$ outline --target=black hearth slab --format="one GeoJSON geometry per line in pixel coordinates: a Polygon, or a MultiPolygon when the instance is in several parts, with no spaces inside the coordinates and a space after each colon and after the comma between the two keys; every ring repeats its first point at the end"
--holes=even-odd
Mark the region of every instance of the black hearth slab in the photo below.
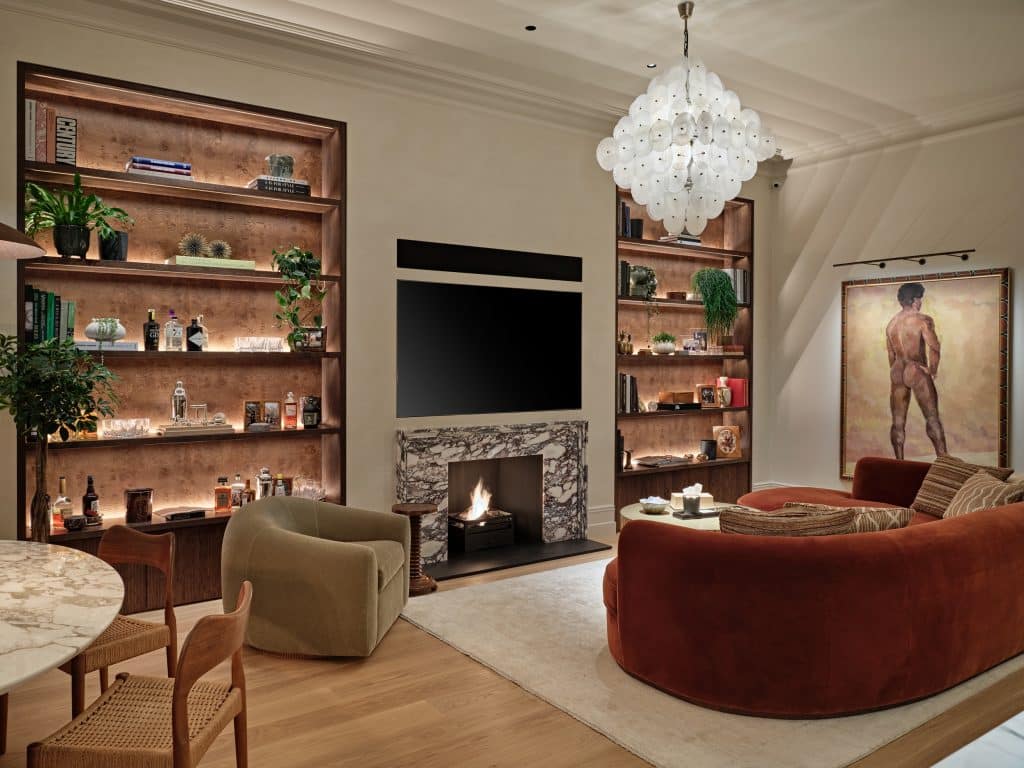
{"type": "Polygon", "coordinates": [[[587,539],[558,542],[547,544],[525,544],[466,553],[450,553],[448,562],[425,564],[425,571],[435,579],[439,581],[579,555],[612,549],[610,545],[587,539]]]}

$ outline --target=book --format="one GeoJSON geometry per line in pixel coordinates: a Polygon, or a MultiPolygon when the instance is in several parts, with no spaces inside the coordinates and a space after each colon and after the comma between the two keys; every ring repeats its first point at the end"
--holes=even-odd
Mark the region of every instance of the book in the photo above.
{"type": "Polygon", "coordinates": [[[649,456],[645,456],[634,459],[634,463],[639,466],[650,467],[660,467],[678,464],[689,463],[687,459],[679,456],[669,455],[653,455],[649,456]]]}
{"type": "Polygon", "coordinates": [[[62,308],[61,295],[53,294],[53,304],[54,308],[53,313],[53,330],[50,339],[63,339],[62,308]]]}
{"type": "Polygon", "coordinates": [[[65,332],[64,340],[73,340],[74,338],[76,307],[76,302],[72,301],[68,301],[64,324],[65,332]]]}
{"type": "Polygon", "coordinates": [[[191,162],[179,162],[141,156],[132,156],[129,161],[128,165],[135,164],[153,166],[160,166],[172,169],[191,170],[192,166],[191,162]]]}
{"type": "Polygon", "coordinates": [[[41,105],[37,105],[36,109],[34,142],[35,142],[34,154],[36,161],[45,161],[47,153],[47,125],[48,119],[47,114],[51,109],[41,105]]]}
{"type": "Polygon", "coordinates": [[[67,329],[66,325],[70,301],[62,299],[59,306],[60,318],[56,328],[57,338],[63,341],[67,339],[67,329]]]}
{"type": "Polygon", "coordinates": [[[144,170],[157,172],[168,175],[187,176],[191,176],[191,169],[172,168],[167,166],[155,165],[134,161],[130,161],[125,167],[126,172],[133,169],[140,170],[144,170]]]}
{"type": "Polygon", "coordinates": [[[202,257],[184,256],[177,254],[166,259],[164,263],[168,265],[191,266],[211,268],[223,268],[245,270],[255,270],[256,265],[254,260],[229,259],[208,257],[202,257]]]}
{"type": "Polygon", "coordinates": [[[191,174],[180,174],[172,172],[170,173],[163,170],[153,170],[130,167],[126,170],[126,174],[162,178],[166,179],[171,178],[178,179],[184,181],[192,181],[191,174]]]}
{"type": "Polygon", "coordinates": [[[56,110],[53,108],[48,108],[46,114],[46,125],[45,158],[46,162],[52,164],[56,162],[56,110]]]}
{"type": "Polygon", "coordinates": [[[33,343],[34,321],[34,306],[35,298],[34,293],[35,289],[30,285],[26,283],[24,287],[23,301],[24,307],[24,313],[23,336],[25,343],[33,343]]]}
{"type": "Polygon", "coordinates": [[[55,123],[55,162],[61,164],[76,165],[77,159],[77,119],[57,115],[55,123]]]}
{"type": "Polygon", "coordinates": [[[630,294],[630,262],[621,259],[619,262],[618,287],[618,295],[624,298],[628,298],[630,294]]]}
{"type": "Polygon", "coordinates": [[[304,181],[297,181],[289,179],[283,179],[276,177],[258,177],[247,184],[247,188],[262,191],[309,196],[311,193],[311,189],[308,183],[304,181]]]}
{"type": "Polygon", "coordinates": [[[37,103],[35,99],[25,99],[24,151],[24,159],[27,161],[36,161],[35,148],[36,115],[37,103]]]}
{"type": "Polygon", "coordinates": [[[731,407],[749,407],[748,390],[748,380],[744,378],[736,378],[728,377],[727,384],[732,393],[731,407]]]}
{"type": "Polygon", "coordinates": [[[43,302],[43,291],[33,288],[33,334],[32,339],[33,343],[39,343],[42,339],[42,332],[43,314],[42,310],[43,302]]]}
{"type": "Polygon", "coordinates": [[[43,337],[44,341],[53,338],[54,322],[54,302],[55,294],[51,292],[46,292],[45,297],[45,317],[43,337]]]}
{"type": "MultiPolygon", "coordinates": [[[[103,342],[102,349],[106,351],[139,351],[139,346],[138,342],[132,341],[117,341],[113,342],[103,342]]],[[[85,351],[93,351],[100,350],[100,343],[97,341],[88,340],[84,341],[74,341],[74,348],[85,351]]]]}

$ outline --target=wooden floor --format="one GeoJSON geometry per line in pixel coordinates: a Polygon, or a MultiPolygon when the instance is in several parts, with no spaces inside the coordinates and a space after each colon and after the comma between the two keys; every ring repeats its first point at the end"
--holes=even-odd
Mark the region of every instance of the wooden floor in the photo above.
{"type": "MultiPolygon", "coordinates": [[[[249,698],[249,753],[251,768],[402,768],[518,768],[522,766],[614,768],[649,765],[600,734],[405,621],[399,619],[369,660],[310,660],[283,658],[246,649],[245,661],[249,698]]],[[[857,763],[858,768],[889,768],[893,766],[928,766],[1024,708],[1024,678],[1008,679],[986,698],[975,697],[857,763]]],[[[70,718],[70,681],[56,669],[11,692],[8,753],[0,759],[0,768],[25,766],[25,745],[52,732],[70,718]]],[[[444,582],[442,591],[613,556],[608,551],[444,582]]],[[[231,729],[220,736],[202,763],[203,768],[227,768],[234,765],[231,729]]],[[[201,616],[221,610],[218,602],[178,608],[179,631],[182,639],[201,616]]],[[[163,654],[156,652],[112,670],[154,675],[165,674],[163,654]]],[[[986,764],[960,758],[960,752],[942,768],[972,768],[986,764]]],[[[88,682],[87,701],[99,693],[95,673],[88,682]]],[[[227,679],[227,666],[211,674],[227,679]]],[[[615,544],[614,534],[598,538],[615,544]]]]}

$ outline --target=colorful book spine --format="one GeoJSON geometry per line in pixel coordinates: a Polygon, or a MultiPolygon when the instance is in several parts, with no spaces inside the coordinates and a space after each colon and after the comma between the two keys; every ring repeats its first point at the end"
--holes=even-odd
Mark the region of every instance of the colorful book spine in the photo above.
{"type": "Polygon", "coordinates": [[[77,119],[57,115],[55,122],[55,162],[60,164],[77,165],[77,119]]]}
{"type": "Polygon", "coordinates": [[[142,170],[155,172],[167,175],[172,175],[191,176],[191,169],[183,169],[167,167],[167,166],[154,165],[132,161],[126,166],[126,170],[142,170]]]}
{"type": "Polygon", "coordinates": [[[141,156],[131,156],[129,164],[136,164],[142,166],[151,166],[164,167],[172,169],[185,170],[191,170],[192,164],[188,162],[183,162],[169,161],[160,159],[141,156]]]}
{"type": "Polygon", "coordinates": [[[304,182],[297,182],[289,180],[283,180],[256,178],[248,184],[248,188],[262,191],[309,196],[311,192],[310,186],[304,182]]]}
{"type": "Polygon", "coordinates": [[[25,99],[24,151],[25,161],[36,161],[35,148],[36,115],[37,109],[37,102],[33,99],[25,99]]]}
{"type": "Polygon", "coordinates": [[[53,331],[49,339],[63,339],[63,330],[62,301],[60,295],[54,294],[53,303],[54,308],[53,331]]]}
{"type": "Polygon", "coordinates": [[[48,113],[50,109],[41,105],[37,105],[36,111],[35,130],[34,140],[35,144],[34,154],[37,161],[45,161],[47,152],[47,135],[48,113]]]}
{"type": "Polygon", "coordinates": [[[44,314],[42,310],[44,302],[43,292],[38,289],[33,289],[33,334],[32,339],[33,343],[38,343],[42,341],[43,320],[44,314]]]}
{"type": "Polygon", "coordinates": [[[54,310],[54,301],[55,295],[51,292],[46,292],[45,297],[46,304],[45,309],[45,322],[43,340],[48,340],[53,338],[55,313],[54,310]]]}

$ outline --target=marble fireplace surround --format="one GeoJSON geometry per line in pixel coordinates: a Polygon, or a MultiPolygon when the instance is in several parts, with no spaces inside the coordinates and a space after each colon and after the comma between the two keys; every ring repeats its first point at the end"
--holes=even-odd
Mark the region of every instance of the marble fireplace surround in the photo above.
{"type": "Polygon", "coordinates": [[[448,463],[454,462],[539,455],[543,457],[543,491],[542,534],[544,543],[585,539],[587,528],[587,483],[586,450],[588,421],[558,421],[545,423],[431,428],[397,431],[397,500],[406,503],[430,503],[438,505],[438,514],[423,517],[422,550],[425,563],[445,562],[448,558],[447,524],[448,508],[448,463]]]}

